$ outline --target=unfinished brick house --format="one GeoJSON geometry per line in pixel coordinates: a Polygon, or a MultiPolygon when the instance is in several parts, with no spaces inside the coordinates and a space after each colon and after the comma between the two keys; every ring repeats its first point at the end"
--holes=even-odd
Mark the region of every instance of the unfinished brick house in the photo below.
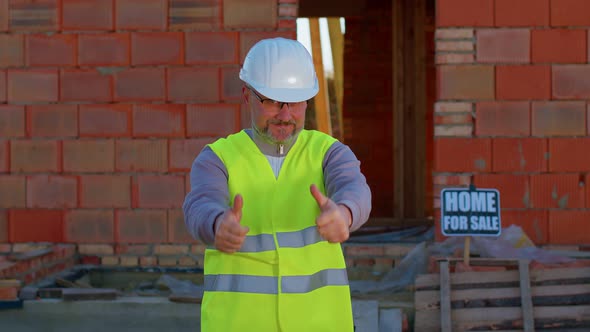
{"type": "MultiPolygon", "coordinates": [[[[347,20],[344,47],[344,140],[358,156],[374,194],[373,213],[368,226],[436,225],[438,214],[438,194],[443,187],[469,186],[496,188],[501,192],[503,226],[519,224],[537,245],[590,245],[590,137],[590,81],[589,50],[590,4],[583,0],[400,0],[378,1],[281,0],[0,0],[0,253],[23,250],[38,242],[76,245],[76,252],[92,263],[129,266],[202,266],[203,245],[193,241],[185,230],[181,206],[189,185],[188,171],[195,156],[204,145],[250,124],[240,105],[241,84],[237,77],[244,55],[258,39],[275,36],[296,38],[296,17],[343,17],[347,20]]],[[[405,254],[395,244],[350,246],[345,250],[351,266],[391,266],[395,258],[405,254]]]]}

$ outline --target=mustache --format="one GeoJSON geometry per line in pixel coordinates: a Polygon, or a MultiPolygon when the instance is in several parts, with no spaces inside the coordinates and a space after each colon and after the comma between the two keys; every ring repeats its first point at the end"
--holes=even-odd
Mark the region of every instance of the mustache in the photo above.
{"type": "Polygon", "coordinates": [[[296,122],[292,120],[288,121],[276,120],[269,120],[269,124],[278,125],[296,125],[296,122]]]}

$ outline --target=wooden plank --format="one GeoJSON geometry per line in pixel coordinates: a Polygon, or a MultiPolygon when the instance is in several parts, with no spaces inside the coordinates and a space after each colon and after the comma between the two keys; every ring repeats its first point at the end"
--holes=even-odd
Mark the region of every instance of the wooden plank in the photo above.
{"type": "Polygon", "coordinates": [[[392,0],[392,51],[393,71],[392,75],[393,81],[393,90],[392,94],[393,98],[393,140],[394,190],[393,213],[394,218],[401,220],[406,217],[404,209],[404,180],[405,176],[404,169],[404,103],[405,94],[404,90],[405,86],[404,55],[405,46],[403,4],[401,0],[392,0]]]}
{"type": "Polygon", "coordinates": [[[440,309],[441,328],[442,332],[451,332],[451,304],[450,295],[451,291],[450,286],[450,277],[449,266],[448,262],[440,262],[440,283],[441,287],[440,294],[440,303],[441,311],[440,309]]]}
{"type": "Polygon", "coordinates": [[[529,268],[529,261],[525,260],[520,260],[519,263],[520,287],[521,297],[521,303],[523,318],[524,332],[534,332],[533,306],[532,301],[530,281],[529,268]]]}
{"type": "Polygon", "coordinates": [[[322,50],[320,37],[319,18],[310,18],[309,21],[312,52],[312,56],[319,85],[319,93],[314,98],[315,113],[317,128],[318,130],[327,134],[332,135],[329,105],[327,96],[328,92],[326,87],[322,55],[322,50]]]}
{"type": "MultiPolygon", "coordinates": [[[[501,306],[515,306],[520,305],[521,298],[519,286],[509,288],[484,288],[460,290],[451,290],[451,308],[464,307],[501,306]]],[[[586,304],[590,305],[590,285],[584,284],[582,285],[566,285],[544,286],[535,286],[531,287],[532,302],[536,305],[573,305],[586,304]]],[[[438,310],[440,307],[440,291],[436,290],[420,291],[415,293],[415,310],[438,310]]]]}
{"type": "Polygon", "coordinates": [[[392,309],[382,309],[382,307],[379,311],[379,332],[403,332],[403,317],[402,310],[398,308],[392,309]]]}
{"type": "MultiPolygon", "coordinates": [[[[474,330],[478,329],[483,330],[483,327],[493,327],[496,329],[507,329],[522,328],[522,311],[520,307],[506,307],[504,308],[489,308],[459,309],[453,310],[451,314],[453,331],[459,331],[474,330]]],[[[533,308],[536,327],[552,326],[557,331],[561,331],[566,328],[571,328],[590,327],[590,306],[562,306],[558,307],[550,306],[533,308]]],[[[415,317],[415,330],[423,332],[440,331],[442,327],[439,312],[432,310],[417,311],[415,317]]]]}
{"type": "Polygon", "coordinates": [[[343,60],[344,38],[341,28],[340,19],[340,18],[332,17],[327,18],[331,47],[332,58],[334,70],[334,89],[336,97],[337,111],[336,109],[339,132],[339,140],[343,142],[344,140],[343,113],[343,60]]]}
{"type": "Polygon", "coordinates": [[[413,57],[414,65],[413,73],[414,77],[414,96],[413,100],[414,106],[414,122],[413,126],[414,148],[411,152],[414,159],[414,170],[415,170],[412,187],[414,191],[414,196],[412,197],[413,207],[411,217],[418,218],[425,216],[426,204],[426,177],[428,176],[426,168],[426,116],[427,112],[426,105],[427,98],[426,89],[426,42],[425,38],[426,10],[426,0],[412,0],[410,5],[413,9],[414,13],[414,18],[413,22],[414,28],[414,53],[413,57]]]}
{"type": "MultiPolygon", "coordinates": [[[[547,285],[560,283],[565,284],[583,283],[590,278],[590,268],[558,268],[554,269],[531,270],[531,285],[547,285]]],[[[462,285],[474,285],[470,288],[476,288],[479,286],[494,283],[511,283],[518,282],[514,285],[518,285],[519,276],[518,271],[497,271],[493,272],[473,272],[453,273],[451,276],[451,284],[454,290],[462,285]]],[[[437,287],[440,283],[438,274],[418,275],[414,283],[417,290],[426,289],[430,287],[437,287]]]]}
{"type": "Polygon", "coordinates": [[[404,67],[405,72],[404,87],[404,104],[403,111],[404,115],[403,128],[404,142],[403,151],[404,173],[403,181],[404,209],[405,217],[413,217],[415,204],[413,201],[416,195],[416,187],[415,183],[416,173],[415,155],[416,151],[416,138],[414,133],[416,120],[415,97],[416,86],[415,85],[415,73],[416,67],[414,29],[414,5],[412,0],[398,0],[403,3],[404,21],[404,36],[405,42],[404,67]]]}

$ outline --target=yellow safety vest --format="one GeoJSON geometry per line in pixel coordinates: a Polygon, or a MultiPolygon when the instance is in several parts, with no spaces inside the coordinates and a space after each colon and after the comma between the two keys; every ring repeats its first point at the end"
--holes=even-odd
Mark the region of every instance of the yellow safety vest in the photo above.
{"type": "Polygon", "coordinates": [[[329,243],[321,238],[316,228],[315,220],[321,211],[309,190],[310,184],[316,184],[321,191],[325,193],[322,165],[325,153],[336,139],[320,132],[303,130],[286,157],[277,179],[268,161],[248,135],[243,131],[209,145],[226,167],[229,175],[228,186],[231,199],[238,193],[242,195],[244,200],[241,223],[250,229],[240,251],[233,254],[226,254],[214,249],[207,249],[205,255],[205,291],[202,303],[201,326],[203,332],[219,331],[294,332],[321,331],[348,332],[353,330],[353,319],[346,267],[341,245],[329,243]]]}

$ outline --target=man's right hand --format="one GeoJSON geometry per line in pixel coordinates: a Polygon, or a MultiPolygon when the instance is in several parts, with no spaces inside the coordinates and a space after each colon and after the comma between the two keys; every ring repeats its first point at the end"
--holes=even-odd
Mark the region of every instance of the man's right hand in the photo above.
{"type": "Polygon", "coordinates": [[[234,203],[233,207],[227,210],[221,215],[217,219],[215,222],[215,241],[214,243],[217,250],[227,253],[234,253],[240,249],[245,238],[249,228],[240,224],[240,222],[242,215],[243,199],[241,195],[237,194],[234,199],[234,203]]]}

